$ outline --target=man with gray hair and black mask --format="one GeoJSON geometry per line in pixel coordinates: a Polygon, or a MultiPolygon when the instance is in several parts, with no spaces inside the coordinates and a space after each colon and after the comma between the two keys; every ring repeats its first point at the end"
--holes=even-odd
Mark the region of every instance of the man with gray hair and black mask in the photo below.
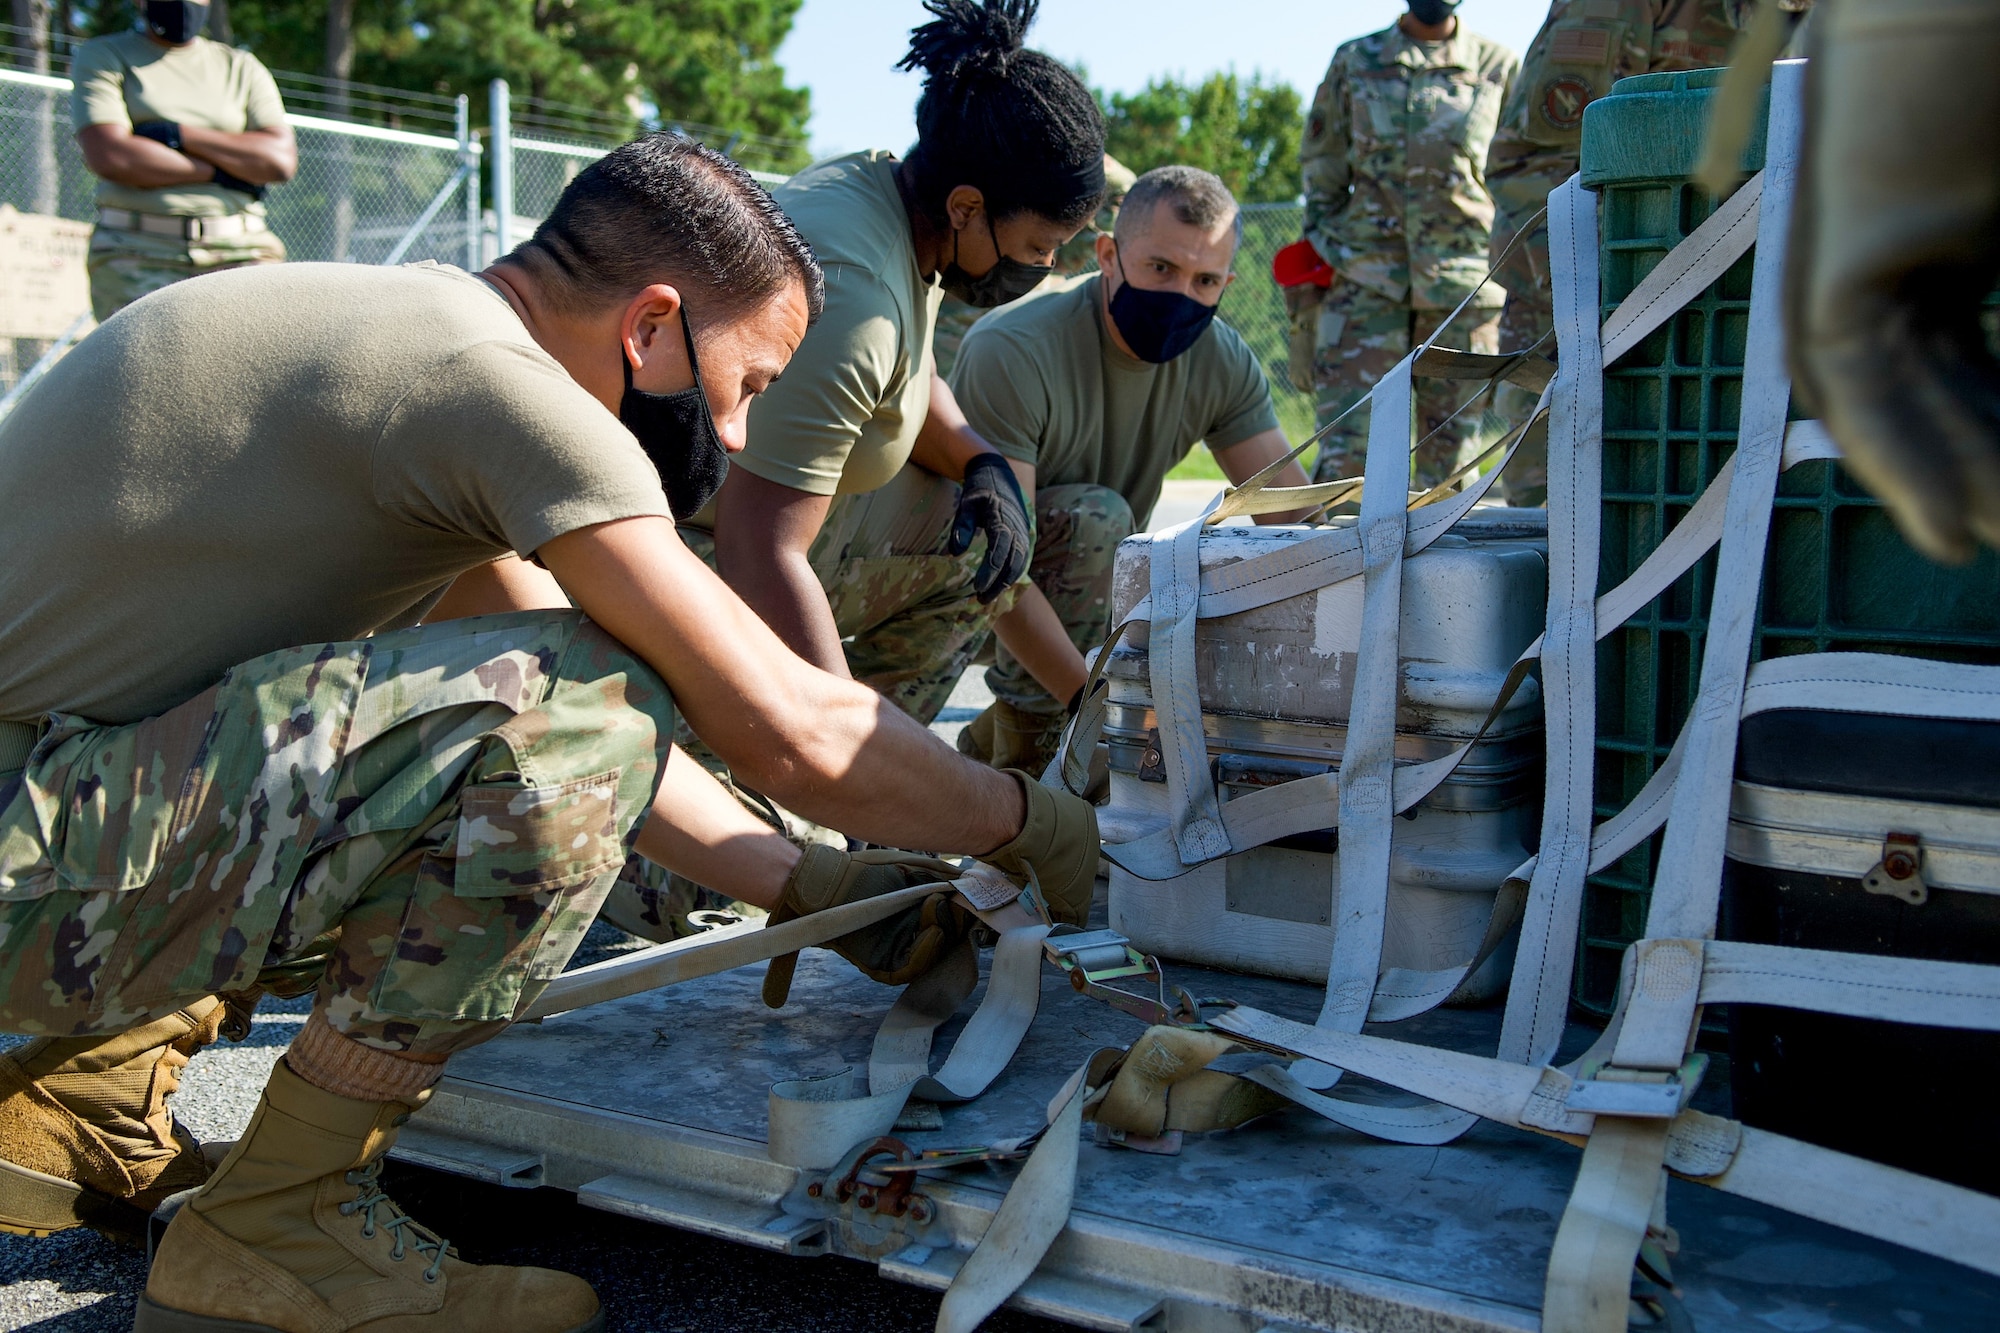
{"type": "MultiPolygon", "coordinates": [[[[1141,174],[1125,198],[1113,233],[1095,240],[1099,272],[1049,286],[981,320],[965,338],[950,383],[969,424],[1006,457],[1035,513],[1035,548],[1026,578],[984,606],[973,591],[977,560],[943,554],[954,509],[951,483],[911,467],[857,508],[844,553],[851,568],[882,558],[937,562],[926,595],[853,636],[847,647],[852,672],[929,720],[991,637],[1000,641],[988,678],[997,701],[964,731],[959,748],[994,767],[1044,766],[1087,674],[1083,654],[1108,631],[1113,554],[1119,541],[1144,527],[1169,471],[1199,442],[1205,442],[1230,480],[1243,481],[1288,452],[1258,359],[1237,332],[1215,318],[1232,273],[1240,230],[1238,205],[1220,178],[1190,166],[1166,166],[1141,174]]],[[[1274,484],[1305,484],[1303,469],[1292,463],[1274,484]]]]}

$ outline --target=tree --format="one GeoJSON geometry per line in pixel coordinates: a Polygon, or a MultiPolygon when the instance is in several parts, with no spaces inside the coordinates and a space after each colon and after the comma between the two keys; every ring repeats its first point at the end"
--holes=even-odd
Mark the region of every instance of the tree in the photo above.
{"type": "Polygon", "coordinates": [[[1136,94],[1097,94],[1105,121],[1107,150],[1136,173],[1173,162],[1202,167],[1221,177],[1242,203],[1289,202],[1300,195],[1298,157],[1304,108],[1299,93],[1288,85],[1254,73],[1246,83],[1234,71],[1214,73],[1198,84],[1185,84],[1171,77],[1152,80],[1136,94]]]}

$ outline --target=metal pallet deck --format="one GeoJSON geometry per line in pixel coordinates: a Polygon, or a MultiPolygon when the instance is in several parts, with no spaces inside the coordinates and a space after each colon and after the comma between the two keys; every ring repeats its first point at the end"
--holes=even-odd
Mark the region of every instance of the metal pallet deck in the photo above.
{"type": "MultiPolygon", "coordinates": [[[[1012,1306],[1084,1328],[1192,1333],[1277,1333],[1282,1330],[1521,1330],[1537,1328],[1544,1266],[1579,1156],[1560,1142],[1485,1122],[1446,1148],[1382,1144],[1295,1109],[1224,1134],[1190,1137],[1178,1157],[1082,1143],[1075,1210],[1068,1228],[1012,1306]]],[[[801,1257],[834,1253],[875,1260],[886,1277],[941,1290],[979,1239],[1012,1178],[1012,1167],[976,1166],[923,1177],[929,1221],[860,1212],[852,1203],[831,1219],[799,1206],[812,1174],[770,1162],[764,1148],[768,1086],[781,1079],[865,1067],[875,1027],[894,996],[830,955],[808,952],[783,1012],[760,1004],[761,965],[527,1025],[463,1055],[396,1149],[401,1159],[505,1185],[561,1187],[592,1207],[801,1257]]],[[[1967,1329],[1984,1326],[2000,1304],[2000,1280],[1676,1180],[1668,1211],[1684,1242],[1675,1271],[1701,1333],[1967,1329]]],[[[943,1129],[898,1134],[914,1148],[958,1147],[1029,1133],[1042,1123],[1047,1100],[1093,1049],[1126,1045],[1141,1032],[1137,1021],[1079,995],[1047,967],[1039,1016],[1014,1063],[978,1102],[943,1109],[943,1129]]],[[[1169,981],[1309,1021],[1320,1004],[1315,987],[1168,965],[1169,981]]],[[[1498,1011],[1440,1011],[1395,1027],[1397,1035],[1467,1050],[1492,1050],[1498,1011]]],[[[963,1014],[939,1034],[940,1053],[963,1025],[963,1014]]]]}

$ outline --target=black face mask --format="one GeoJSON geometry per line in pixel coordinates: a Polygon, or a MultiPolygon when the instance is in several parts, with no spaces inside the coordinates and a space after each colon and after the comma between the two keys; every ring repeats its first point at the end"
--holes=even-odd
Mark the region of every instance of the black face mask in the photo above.
{"type": "Polygon", "coordinates": [[[624,372],[624,390],[618,414],[659,472],[674,519],[684,521],[702,510],[720,487],[728,472],[728,454],[721,442],[701,382],[690,321],[684,304],[681,313],[689,363],[696,382],[689,388],[666,394],[649,393],[633,387],[631,361],[621,344],[620,357],[624,372]]]}
{"type": "Polygon", "coordinates": [[[191,0],[145,0],[144,17],[147,29],[161,40],[174,45],[179,45],[190,41],[200,33],[207,22],[210,6],[205,3],[196,3],[191,0]]]}
{"type": "Polygon", "coordinates": [[[1440,24],[1452,17],[1460,0],[1408,0],[1408,10],[1412,17],[1420,23],[1428,26],[1440,24]]]}
{"type": "Polygon", "coordinates": [[[1117,260],[1121,286],[1108,302],[1108,313],[1114,325],[1137,357],[1149,363],[1165,363],[1187,351],[1205,332],[1219,309],[1179,292],[1137,289],[1125,276],[1121,256],[1117,260]]]}
{"type": "MultiPolygon", "coordinates": [[[[1033,290],[1053,272],[1053,265],[1027,265],[1002,254],[994,267],[978,279],[969,275],[957,264],[957,234],[955,230],[953,260],[943,271],[940,284],[948,294],[974,307],[993,308],[1017,299],[1033,290]]],[[[993,236],[996,252],[1000,249],[990,216],[982,213],[987,219],[989,233],[993,236]]]]}

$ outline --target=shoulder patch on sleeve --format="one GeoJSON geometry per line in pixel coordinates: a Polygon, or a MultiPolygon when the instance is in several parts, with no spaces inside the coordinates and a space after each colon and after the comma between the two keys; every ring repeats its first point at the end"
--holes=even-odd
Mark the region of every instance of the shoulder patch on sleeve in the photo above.
{"type": "Polygon", "coordinates": [[[1587,81],[1576,75],[1561,75],[1546,81],[1539,92],[1538,104],[1543,116],[1549,124],[1558,130],[1567,132],[1580,126],[1585,108],[1593,98],[1593,89],[1587,81]]]}

